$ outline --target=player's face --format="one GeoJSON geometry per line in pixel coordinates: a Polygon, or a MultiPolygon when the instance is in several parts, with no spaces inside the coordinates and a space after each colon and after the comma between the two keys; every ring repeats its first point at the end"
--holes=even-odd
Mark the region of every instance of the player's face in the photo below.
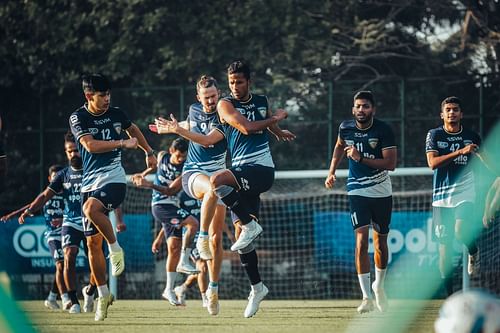
{"type": "Polygon", "coordinates": [[[250,81],[246,79],[243,73],[234,73],[228,75],[228,81],[230,90],[233,97],[238,100],[244,100],[248,99],[249,95],[249,89],[250,81]]]}
{"type": "Polygon", "coordinates": [[[88,100],[89,106],[91,109],[96,111],[100,113],[100,112],[104,112],[109,108],[110,104],[111,94],[109,90],[105,92],[99,92],[89,93],[88,96],[88,100]]]}
{"type": "Polygon", "coordinates": [[[198,101],[203,105],[203,111],[209,113],[215,111],[219,97],[219,93],[218,89],[214,86],[210,86],[212,87],[204,88],[199,88],[197,94],[198,101]]]}
{"type": "Polygon", "coordinates": [[[462,118],[463,114],[461,110],[459,105],[454,103],[447,103],[443,105],[441,112],[441,119],[443,119],[444,123],[447,124],[459,124],[462,118]]]}
{"type": "Polygon", "coordinates": [[[66,142],[65,145],[65,150],[66,156],[68,160],[70,163],[70,165],[76,168],[80,168],[82,164],[82,162],[80,154],[75,143],[71,142],[66,142]]]}
{"type": "Polygon", "coordinates": [[[187,152],[182,152],[178,150],[172,149],[170,149],[171,159],[170,157],[170,162],[175,165],[178,165],[184,163],[184,160],[185,162],[187,156],[187,152]]]}
{"type": "Polygon", "coordinates": [[[362,124],[367,123],[371,121],[375,113],[375,109],[369,100],[363,99],[357,99],[354,101],[354,105],[352,109],[352,113],[357,122],[361,123],[362,124]]]}

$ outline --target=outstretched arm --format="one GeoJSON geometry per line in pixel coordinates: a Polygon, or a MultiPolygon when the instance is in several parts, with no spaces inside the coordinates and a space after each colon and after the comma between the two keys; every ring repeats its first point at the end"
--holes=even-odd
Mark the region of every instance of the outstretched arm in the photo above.
{"type": "Polygon", "coordinates": [[[339,136],[338,138],[333,152],[331,161],[328,175],[326,179],[325,180],[325,187],[330,189],[333,188],[336,178],[335,173],[344,155],[344,149],[346,146],[345,142],[339,136]]]}
{"type": "Polygon", "coordinates": [[[137,144],[144,152],[146,156],[146,164],[148,168],[155,168],[157,163],[156,158],[154,154],[154,150],[150,146],[141,131],[133,122],[130,127],[125,130],[129,137],[137,139],[137,144]]]}
{"type": "Polygon", "coordinates": [[[38,195],[28,206],[24,211],[19,217],[18,220],[19,224],[24,224],[25,222],[25,218],[33,215],[33,212],[35,212],[42,208],[45,203],[52,198],[55,194],[56,193],[49,188],[46,188],[43,192],[38,195]]]}
{"type": "Polygon", "coordinates": [[[0,221],[5,223],[6,222],[12,218],[20,214],[24,211],[29,207],[29,204],[26,205],[20,208],[19,209],[5,215],[1,217],[0,216],[0,221]]]}

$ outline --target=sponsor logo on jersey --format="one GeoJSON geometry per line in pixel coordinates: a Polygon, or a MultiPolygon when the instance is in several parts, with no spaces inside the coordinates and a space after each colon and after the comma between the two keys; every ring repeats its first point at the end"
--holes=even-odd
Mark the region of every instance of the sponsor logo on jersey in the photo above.
{"type": "Polygon", "coordinates": [[[96,135],[98,133],[98,129],[96,128],[89,128],[89,131],[91,135],[96,135]]]}
{"type": "Polygon", "coordinates": [[[113,123],[113,126],[117,134],[120,134],[121,132],[121,123],[117,122],[118,123],[113,123]]]}
{"type": "Polygon", "coordinates": [[[448,147],[448,143],[443,141],[438,141],[437,144],[438,148],[443,149],[444,149],[448,147]]]}
{"type": "Polygon", "coordinates": [[[355,132],[354,135],[356,137],[365,137],[369,135],[366,133],[355,132]]]}
{"type": "Polygon", "coordinates": [[[379,140],[377,139],[379,138],[369,138],[368,140],[369,146],[374,150],[377,145],[379,140]]]}
{"type": "Polygon", "coordinates": [[[447,137],[447,140],[450,141],[462,141],[462,137],[456,136],[458,137],[447,137]]]}
{"type": "Polygon", "coordinates": [[[100,119],[94,120],[94,124],[99,125],[101,125],[111,122],[111,119],[109,118],[103,118],[105,119],[100,119]]]}

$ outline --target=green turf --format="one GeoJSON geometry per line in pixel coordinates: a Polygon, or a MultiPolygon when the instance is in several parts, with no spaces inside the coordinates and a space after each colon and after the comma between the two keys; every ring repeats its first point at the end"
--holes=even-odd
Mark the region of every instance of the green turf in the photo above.
{"type": "Polygon", "coordinates": [[[301,301],[263,301],[260,310],[255,317],[248,319],[242,318],[246,301],[221,300],[221,310],[218,316],[210,316],[199,301],[188,301],[186,307],[174,307],[162,300],[118,300],[110,307],[107,320],[100,322],[94,322],[94,314],[83,313],[78,315],[72,315],[58,311],[51,311],[44,308],[42,301],[19,302],[21,306],[30,318],[38,332],[104,332],[109,333],[124,332],[206,332],[207,330],[225,333],[255,332],[262,333],[292,332],[303,333],[348,332],[433,332],[433,326],[441,301],[419,301],[391,300],[389,312],[384,313],[374,312],[358,316],[355,309],[360,301],[301,301]],[[414,311],[420,310],[418,316],[414,318],[414,311]]]}

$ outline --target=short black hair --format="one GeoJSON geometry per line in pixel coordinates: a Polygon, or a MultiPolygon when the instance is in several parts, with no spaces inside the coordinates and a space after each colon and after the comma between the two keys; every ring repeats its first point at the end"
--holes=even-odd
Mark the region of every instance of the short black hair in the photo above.
{"type": "Polygon", "coordinates": [[[206,75],[202,75],[197,82],[197,91],[202,88],[208,88],[213,86],[218,89],[218,85],[216,79],[211,76],[206,75]]]}
{"type": "Polygon", "coordinates": [[[373,105],[371,106],[375,106],[375,99],[372,92],[370,91],[358,91],[354,96],[353,101],[360,99],[364,99],[370,101],[370,103],[373,105]]]}
{"type": "Polygon", "coordinates": [[[460,99],[457,97],[456,96],[452,96],[445,98],[441,103],[441,111],[445,104],[457,104],[460,108],[461,111],[462,109],[462,103],[460,99]]]}
{"type": "Polygon", "coordinates": [[[55,165],[51,165],[48,170],[49,171],[49,175],[53,174],[51,173],[56,173],[65,168],[63,166],[58,164],[53,164],[55,165]]]}
{"type": "Polygon", "coordinates": [[[245,77],[249,81],[251,76],[250,73],[250,68],[248,64],[241,60],[237,60],[232,63],[228,66],[227,73],[228,75],[238,73],[242,73],[245,77]]]}
{"type": "Polygon", "coordinates": [[[107,77],[102,74],[98,73],[92,74],[86,74],[82,75],[82,87],[84,92],[103,92],[111,90],[111,82],[107,77]]]}
{"type": "Polygon", "coordinates": [[[188,142],[186,139],[179,137],[180,138],[176,138],[171,144],[171,147],[175,150],[179,151],[182,153],[186,152],[188,149],[188,142]]]}
{"type": "Polygon", "coordinates": [[[68,142],[72,143],[76,143],[75,138],[71,131],[67,131],[64,136],[64,139],[65,143],[68,142]]]}

